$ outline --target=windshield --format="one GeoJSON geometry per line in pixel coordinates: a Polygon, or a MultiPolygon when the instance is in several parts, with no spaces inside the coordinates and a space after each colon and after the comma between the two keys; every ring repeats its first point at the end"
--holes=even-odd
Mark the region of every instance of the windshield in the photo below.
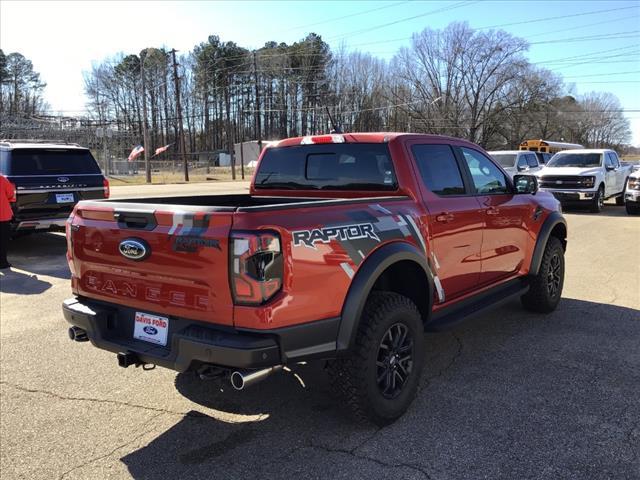
{"type": "Polygon", "coordinates": [[[323,190],[397,190],[397,184],[387,144],[344,143],[346,144],[317,144],[275,148],[269,148],[265,153],[255,177],[255,189],[300,189],[323,190]]]}
{"type": "Polygon", "coordinates": [[[9,171],[10,175],[39,175],[82,174],[100,174],[101,172],[95,160],[89,150],[79,149],[18,149],[12,150],[10,154],[9,171]]]}
{"type": "Polygon", "coordinates": [[[558,153],[551,158],[546,164],[547,167],[597,167],[601,165],[601,154],[597,153],[558,153]]]}
{"type": "Polygon", "coordinates": [[[514,167],[516,159],[516,154],[491,154],[492,158],[493,158],[502,166],[506,168],[513,167],[514,167]]]}

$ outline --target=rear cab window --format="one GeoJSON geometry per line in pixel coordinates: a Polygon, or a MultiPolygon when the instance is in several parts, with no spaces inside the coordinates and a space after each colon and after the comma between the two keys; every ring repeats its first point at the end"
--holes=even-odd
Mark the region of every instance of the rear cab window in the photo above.
{"type": "Polygon", "coordinates": [[[101,174],[101,170],[89,150],[83,149],[66,149],[62,148],[58,149],[36,148],[18,148],[10,151],[6,160],[7,173],[14,176],[29,175],[96,174],[101,174]]]}
{"type": "Polygon", "coordinates": [[[504,168],[513,168],[515,164],[517,155],[515,154],[494,154],[490,155],[504,168]]]}
{"type": "Polygon", "coordinates": [[[321,190],[350,190],[395,191],[398,187],[395,172],[387,144],[345,143],[343,144],[317,144],[269,148],[262,159],[258,171],[255,176],[254,188],[258,190],[278,189],[321,190]]]}

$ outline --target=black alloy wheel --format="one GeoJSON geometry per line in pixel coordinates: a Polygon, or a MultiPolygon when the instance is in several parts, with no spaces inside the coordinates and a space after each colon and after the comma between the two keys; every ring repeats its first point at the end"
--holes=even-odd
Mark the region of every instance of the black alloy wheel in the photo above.
{"type": "Polygon", "coordinates": [[[411,333],[406,325],[401,323],[396,323],[389,328],[384,335],[379,345],[376,363],[377,369],[376,375],[378,387],[385,398],[390,399],[396,398],[402,391],[413,368],[413,348],[414,342],[411,333]]]}
{"type": "Polygon", "coordinates": [[[560,289],[560,285],[562,280],[562,263],[558,252],[550,258],[549,263],[547,275],[547,287],[548,293],[550,298],[555,298],[558,294],[560,289]]]}

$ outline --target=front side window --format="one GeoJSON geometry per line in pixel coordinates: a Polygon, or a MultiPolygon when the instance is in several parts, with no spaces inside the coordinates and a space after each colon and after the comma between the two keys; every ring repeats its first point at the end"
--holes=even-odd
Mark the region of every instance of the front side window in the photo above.
{"type": "Polygon", "coordinates": [[[504,174],[486,157],[479,152],[468,148],[462,147],[462,152],[465,160],[469,168],[476,191],[481,194],[502,194],[509,193],[509,188],[504,174]]]}
{"type": "Polygon", "coordinates": [[[439,195],[461,195],[465,194],[465,189],[461,174],[453,151],[449,145],[414,145],[412,149],[423,183],[430,191],[439,195]]]}
{"type": "Polygon", "coordinates": [[[614,153],[608,152],[607,155],[610,165],[614,167],[615,168],[619,166],[619,163],[617,157],[614,153]]]}
{"type": "Polygon", "coordinates": [[[519,168],[523,168],[527,166],[527,164],[526,155],[520,155],[518,159],[517,167],[519,168]]]}
{"type": "Polygon", "coordinates": [[[527,158],[526,158],[528,166],[531,168],[535,168],[538,167],[538,163],[535,155],[529,154],[527,154],[527,158]]]}

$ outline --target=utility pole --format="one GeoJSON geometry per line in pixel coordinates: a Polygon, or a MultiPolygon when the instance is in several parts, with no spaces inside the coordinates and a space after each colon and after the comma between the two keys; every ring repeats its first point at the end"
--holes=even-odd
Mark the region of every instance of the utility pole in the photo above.
{"type": "Polygon", "coordinates": [[[180,99],[180,92],[179,79],[177,71],[176,55],[176,50],[172,48],[173,69],[176,100],[176,109],[179,134],[179,146],[182,157],[184,169],[184,177],[185,181],[189,181],[189,175],[184,134],[183,126],[182,113],[180,99]]]}
{"type": "Polygon", "coordinates": [[[230,87],[230,77],[227,71],[227,79],[225,91],[226,120],[227,139],[226,139],[230,156],[231,171],[232,175],[232,180],[236,180],[235,160],[234,149],[234,144],[233,131],[231,121],[231,110],[230,87]]]}
{"type": "Polygon", "coordinates": [[[258,144],[259,154],[261,153],[262,149],[261,123],[260,107],[259,92],[258,77],[257,72],[256,57],[256,53],[254,49],[253,54],[253,67],[255,90],[256,103],[255,110],[255,117],[256,131],[258,144]]]}
{"type": "Polygon", "coordinates": [[[145,165],[146,179],[146,183],[152,183],[151,172],[151,167],[149,153],[149,143],[147,125],[147,115],[146,92],[146,84],[144,70],[144,63],[146,56],[146,52],[143,50],[140,55],[141,71],[141,85],[142,91],[143,113],[143,120],[142,124],[143,128],[143,136],[145,165]]]}

